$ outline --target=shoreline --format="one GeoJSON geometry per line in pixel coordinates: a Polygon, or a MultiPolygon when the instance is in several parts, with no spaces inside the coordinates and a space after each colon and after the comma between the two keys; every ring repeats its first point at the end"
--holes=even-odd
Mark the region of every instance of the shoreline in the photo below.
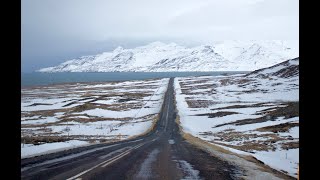
{"type": "MultiPolygon", "coordinates": [[[[194,72],[72,72],[50,73],[43,73],[39,72],[23,73],[21,74],[21,89],[39,87],[44,87],[49,86],[69,84],[86,83],[99,83],[112,82],[131,81],[140,80],[157,79],[175,77],[201,76],[215,76],[227,74],[229,75],[238,74],[242,74],[252,72],[250,71],[204,71],[200,72],[199,70],[194,72]],[[37,78],[43,78],[41,81],[49,81],[45,83],[41,82],[36,84],[29,83],[31,82],[26,83],[26,78],[23,74],[32,75],[38,75],[37,78]],[[87,79],[83,80],[73,76],[77,74],[83,74],[94,75],[87,79]],[[99,75],[104,75],[102,74],[109,75],[122,75],[122,78],[116,77],[112,77],[115,79],[108,79],[111,77],[93,77],[99,75]],[[56,79],[63,75],[67,76],[63,78],[71,78],[71,80],[67,82],[62,82],[56,79]],[[129,75],[136,73],[139,75],[145,75],[145,77],[138,76],[134,78],[129,75]],[[48,76],[50,74],[51,78],[47,77],[39,77],[42,76],[48,76]],[[98,78],[96,79],[89,79],[91,78],[98,78]],[[51,82],[55,80],[57,82],[51,82]],[[52,76],[57,76],[53,78],[52,76]],[[54,80],[52,79],[57,78],[54,80]]],[[[35,78],[37,77],[27,77],[30,78],[35,78]]]]}

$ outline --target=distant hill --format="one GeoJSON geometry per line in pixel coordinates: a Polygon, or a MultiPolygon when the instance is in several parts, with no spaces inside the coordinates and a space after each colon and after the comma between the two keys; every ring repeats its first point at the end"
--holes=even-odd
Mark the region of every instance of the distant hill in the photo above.
{"type": "Polygon", "coordinates": [[[284,41],[223,41],[209,45],[205,45],[189,48],[172,43],[167,44],[160,42],[154,42],[145,46],[142,46],[131,49],[125,49],[119,47],[112,51],[90,56],[85,56],[75,59],[69,60],[59,65],[38,70],[38,72],[161,72],[184,71],[250,71],[271,66],[283,61],[294,58],[299,56],[297,40],[288,42],[284,41]]]}

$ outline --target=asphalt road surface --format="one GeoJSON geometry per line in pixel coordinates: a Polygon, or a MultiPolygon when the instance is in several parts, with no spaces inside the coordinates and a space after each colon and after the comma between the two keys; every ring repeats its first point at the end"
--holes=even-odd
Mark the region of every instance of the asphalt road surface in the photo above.
{"type": "Polygon", "coordinates": [[[135,179],[139,180],[150,179],[213,179],[217,180],[236,179],[234,175],[236,174],[237,168],[229,164],[210,155],[204,151],[190,144],[183,139],[179,133],[178,126],[175,122],[176,115],[174,103],[174,99],[173,78],[171,78],[168,87],[159,120],[153,130],[146,135],[130,140],[114,143],[93,145],[36,157],[21,160],[21,179],[108,179],[112,180],[123,179],[135,179]]]}

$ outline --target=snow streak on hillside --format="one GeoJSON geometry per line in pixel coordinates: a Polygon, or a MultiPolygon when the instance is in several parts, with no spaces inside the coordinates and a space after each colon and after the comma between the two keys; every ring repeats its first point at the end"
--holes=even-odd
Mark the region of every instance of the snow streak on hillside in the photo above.
{"type": "Polygon", "coordinates": [[[285,60],[295,58],[299,56],[298,47],[298,41],[224,41],[214,43],[210,45],[203,45],[190,48],[178,45],[174,43],[167,44],[160,42],[156,42],[143,46],[132,49],[125,49],[119,47],[112,51],[90,56],[85,56],[75,59],[69,60],[57,66],[39,69],[38,72],[123,72],[127,71],[140,72],[161,72],[184,71],[250,71],[274,65],[285,60]]]}

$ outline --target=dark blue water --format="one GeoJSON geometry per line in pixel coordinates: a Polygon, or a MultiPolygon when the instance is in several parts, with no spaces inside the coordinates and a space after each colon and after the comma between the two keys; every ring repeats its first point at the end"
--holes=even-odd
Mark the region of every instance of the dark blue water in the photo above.
{"type": "Polygon", "coordinates": [[[213,72],[120,72],[86,73],[74,73],[76,72],[70,73],[40,73],[36,72],[30,73],[21,73],[21,86],[24,87],[42,85],[48,85],[64,83],[77,82],[95,82],[114,81],[137,80],[141,80],[153,78],[181,77],[192,76],[213,75],[213,76],[229,74],[248,73],[243,71],[217,71],[213,72]]]}

